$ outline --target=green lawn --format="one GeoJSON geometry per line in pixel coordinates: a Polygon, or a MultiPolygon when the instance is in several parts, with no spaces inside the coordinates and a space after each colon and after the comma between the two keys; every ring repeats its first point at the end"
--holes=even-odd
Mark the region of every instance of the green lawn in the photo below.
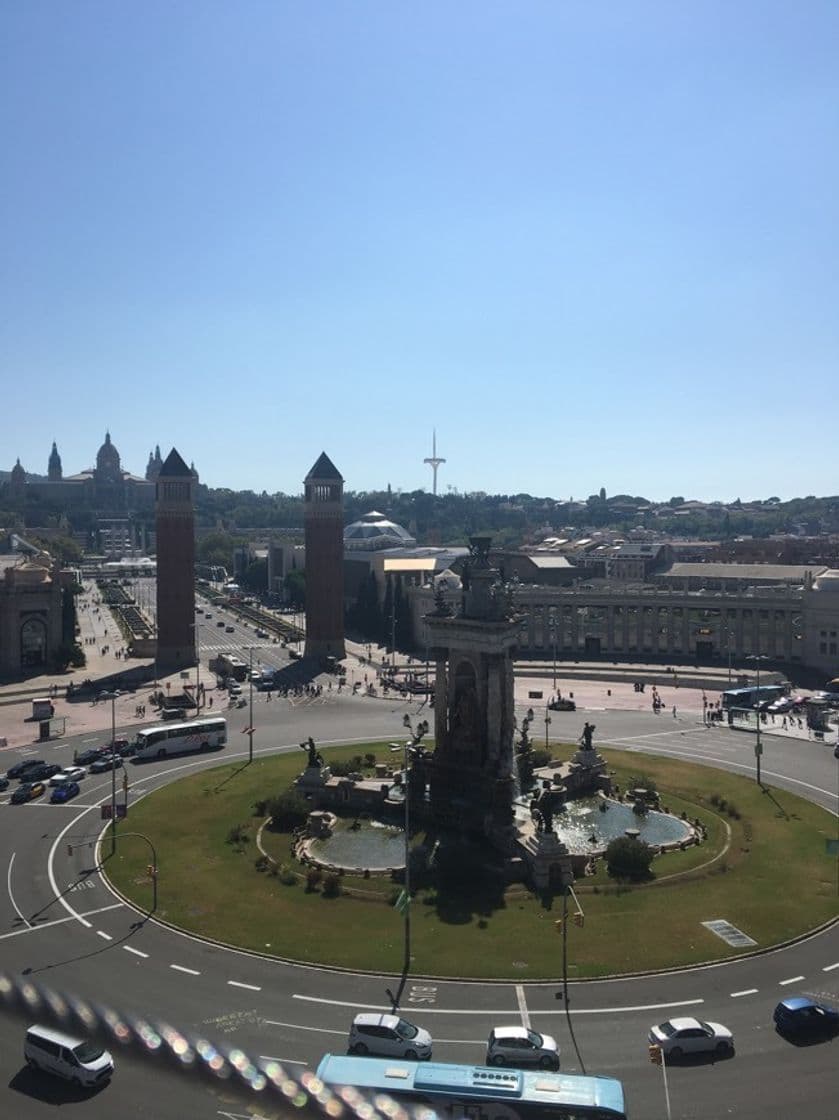
{"type": "MultiPolygon", "coordinates": [[[[708,829],[707,843],[654,861],[655,882],[631,889],[617,886],[602,872],[575,887],[585,912],[585,926],[568,928],[570,975],[582,977],[695,963],[737,955],[700,922],[725,918],[765,947],[802,933],[836,916],[836,859],[825,854],[825,840],[836,833],[832,816],[783,790],[761,791],[752,780],[676,761],[603,752],[623,789],[642,776],[655,782],[666,806],[702,820],[708,829]],[[711,804],[712,797],[736,806],[736,816],[711,804]]],[[[286,788],[301,769],[301,756],[285,754],[244,766],[229,764],[185,778],[131,806],[128,828],[151,836],[159,852],[158,917],[193,932],[268,954],[347,967],[398,972],[402,962],[402,917],[389,904],[395,887],[387,880],[345,877],[341,884],[353,893],[329,898],[255,869],[255,836],[261,820],[253,815],[253,802],[286,788]],[[243,825],[250,839],[238,846],[227,841],[235,825],[243,825]]],[[[457,881],[417,890],[412,908],[413,970],[419,974],[470,977],[554,978],[558,973],[561,943],[553,922],[561,911],[561,899],[545,903],[519,885],[504,890],[494,881],[470,871],[457,881]]],[[[146,909],[151,903],[147,845],[126,836],[105,869],[116,887],[146,909]]],[[[327,760],[372,752],[389,759],[386,743],[328,749],[327,760]]],[[[265,831],[266,847],[290,867],[289,837],[265,831]]],[[[574,749],[555,747],[557,756],[574,749]]]]}

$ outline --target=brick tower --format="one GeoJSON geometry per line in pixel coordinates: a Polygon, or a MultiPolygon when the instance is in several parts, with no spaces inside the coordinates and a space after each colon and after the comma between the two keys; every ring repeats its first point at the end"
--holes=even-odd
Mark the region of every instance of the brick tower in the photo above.
{"type": "Polygon", "coordinates": [[[343,504],[343,479],[324,451],[306,477],[304,483],[305,564],[306,580],[306,627],[305,656],[319,658],[330,656],[340,659],[345,657],[343,605],[343,533],[344,527],[343,504]]]}
{"type": "Polygon", "coordinates": [[[195,547],[194,516],[194,475],[174,447],[162,465],[156,481],[157,589],[157,669],[166,672],[195,665],[195,596],[194,573],[195,547]]]}

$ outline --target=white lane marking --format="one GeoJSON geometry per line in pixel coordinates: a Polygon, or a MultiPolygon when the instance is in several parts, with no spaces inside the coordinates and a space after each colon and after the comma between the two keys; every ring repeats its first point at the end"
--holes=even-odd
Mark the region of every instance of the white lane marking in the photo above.
{"type": "Polygon", "coordinates": [[[106,932],[98,930],[96,932],[98,936],[102,937],[102,938],[110,941],[114,938],[106,932]]]}
{"type": "MultiPolygon", "coordinates": [[[[672,1002],[602,1008],[582,1009],[575,1007],[573,1013],[577,1015],[590,1014],[608,1014],[622,1012],[632,1012],[667,1009],[699,1005],[705,1002],[704,998],[699,998],[672,1002]]],[[[293,994],[293,999],[339,1007],[363,1009],[391,1013],[392,1005],[368,1004],[335,1000],[298,994],[293,994]]],[[[427,1013],[437,1015],[509,1015],[509,1008],[497,1010],[479,1009],[450,1009],[411,1007],[411,1014],[427,1013]]],[[[565,1015],[564,1009],[548,1011],[536,1009],[531,1014],[565,1015]]]]}
{"type": "Polygon", "coordinates": [[[827,972],[834,970],[839,968],[839,961],[830,965],[823,967],[822,971],[827,972]]]}
{"type": "MultiPolygon", "coordinates": [[[[59,924],[63,924],[75,918],[68,916],[63,918],[53,920],[33,925],[30,929],[20,929],[8,932],[0,935],[0,940],[29,933],[34,933],[42,929],[48,928],[59,924]]],[[[97,909],[85,912],[87,916],[92,916],[110,910],[122,907],[124,903],[115,903],[97,909]]]]}
{"type": "Polygon", "coordinates": [[[82,740],[83,745],[84,743],[90,743],[98,741],[99,736],[95,736],[95,737],[82,740]]]}
{"type": "Polygon", "coordinates": [[[22,920],[29,929],[33,928],[31,924],[25,917],[17,905],[13,895],[11,881],[14,862],[17,854],[13,852],[10,858],[7,874],[7,892],[13,907],[19,919],[22,920]]]}
{"type": "Polygon", "coordinates": [[[142,958],[147,959],[149,954],[139,950],[131,946],[125,945],[122,946],[124,950],[142,958]]]}
{"type": "Polygon", "coordinates": [[[799,975],[780,981],[779,984],[780,986],[784,986],[799,982],[805,979],[804,975],[799,975]]]}
{"type": "Polygon", "coordinates": [[[295,1060],[265,1055],[259,1055],[259,1060],[266,1061],[277,1062],[284,1065],[289,1065],[306,1066],[310,1063],[303,1061],[295,1060]]]}
{"type": "Polygon", "coordinates": [[[93,810],[85,809],[77,816],[73,818],[57,836],[50,849],[47,861],[47,869],[49,881],[55,897],[71,916],[88,929],[92,928],[92,924],[87,920],[67,902],[59,888],[55,877],[54,866],[55,854],[65,835],[69,831],[88,813],[93,810]]]}
{"type": "Polygon", "coordinates": [[[530,1021],[526,1001],[524,989],[523,985],[516,985],[515,991],[523,1028],[530,1030],[530,1021]]]}
{"type": "Polygon", "coordinates": [[[260,991],[262,987],[246,983],[230,980],[226,981],[228,985],[253,991],[260,991]]]}
{"type": "Polygon", "coordinates": [[[304,1026],[294,1023],[290,1023],[278,1021],[266,1020],[261,1021],[266,1025],[274,1025],[295,1030],[300,1030],[319,1033],[325,1033],[343,1036],[347,1036],[347,1031],[335,1029],[304,1026]]]}
{"type": "Polygon", "coordinates": [[[748,989],[736,992],[730,993],[730,998],[736,998],[753,994],[757,994],[758,990],[757,988],[748,989]]]}
{"type": "Polygon", "coordinates": [[[197,976],[202,975],[199,971],[175,964],[170,964],[169,967],[174,970],[190,975],[197,976]]]}

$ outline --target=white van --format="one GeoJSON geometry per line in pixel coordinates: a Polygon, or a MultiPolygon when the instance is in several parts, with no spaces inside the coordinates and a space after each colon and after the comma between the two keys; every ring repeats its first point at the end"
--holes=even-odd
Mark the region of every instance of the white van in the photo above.
{"type": "Polygon", "coordinates": [[[81,1086],[96,1086],[107,1082],[113,1074],[114,1066],[111,1054],[92,1041],[75,1038],[50,1028],[34,1025],[27,1030],[24,1046],[24,1058],[31,1068],[44,1071],[75,1082],[81,1086]]]}

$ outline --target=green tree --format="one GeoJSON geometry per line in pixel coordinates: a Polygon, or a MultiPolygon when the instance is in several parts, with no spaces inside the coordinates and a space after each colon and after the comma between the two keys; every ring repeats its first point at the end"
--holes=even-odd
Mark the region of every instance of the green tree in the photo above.
{"type": "Polygon", "coordinates": [[[287,600],[295,610],[302,609],[305,607],[306,595],[305,571],[297,569],[293,569],[287,572],[284,581],[284,588],[287,600]]]}
{"type": "Polygon", "coordinates": [[[312,808],[311,804],[294,788],[289,788],[277,796],[268,800],[265,807],[265,811],[272,819],[272,828],[277,831],[290,832],[305,823],[312,808]]]}
{"type": "Polygon", "coordinates": [[[622,836],[611,841],[606,849],[605,856],[608,874],[613,878],[633,882],[645,881],[651,877],[651,865],[654,855],[654,849],[636,837],[622,836]]]}
{"type": "Polygon", "coordinates": [[[262,592],[267,589],[268,575],[268,564],[267,559],[262,558],[254,560],[250,563],[241,578],[241,584],[249,590],[256,592],[262,592]]]}

